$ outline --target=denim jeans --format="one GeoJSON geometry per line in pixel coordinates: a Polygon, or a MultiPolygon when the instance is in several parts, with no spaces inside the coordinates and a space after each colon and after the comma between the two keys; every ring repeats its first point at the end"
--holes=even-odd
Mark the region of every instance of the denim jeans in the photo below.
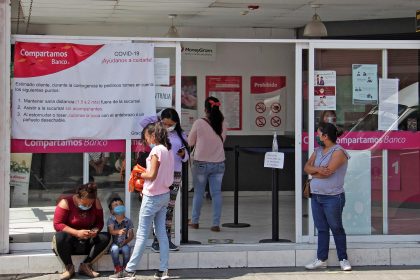
{"type": "Polygon", "coordinates": [[[338,260],[347,259],[347,253],[346,236],[342,221],[342,214],[345,203],[345,194],[343,193],[336,195],[326,195],[312,194],[311,205],[314,223],[318,231],[318,238],[317,259],[324,261],[328,259],[329,246],[330,234],[329,230],[331,229],[334,239],[336,247],[338,260]]]}
{"type": "Polygon", "coordinates": [[[111,255],[114,266],[120,266],[119,254],[121,253],[123,258],[123,266],[124,268],[127,264],[130,258],[130,255],[131,249],[127,244],[121,247],[121,248],[116,244],[112,244],[110,248],[110,255],[111,255]]]}
{"type": "Polygon", "coordinates": [[[207,181],[209,182],[210,192],[212,199],[212,207],[213,215],[212,226],[219,226],[221,217],[222,201],[221,189],[222,181],[225,170],[225,163],[221,162],[215,163],[211,162],[193,161],[192,172],[193,177],[194,193],[193,200],[192,219],[192,223],[198,224],[199,220],[207,181]]]}
{"type": "Polygon", "coordinates": [[[148,196],[144,195],[143,198],[139,214],[139,222],[136,236],[136,240],[132,255],[126,267],[126,271],[130,272],[134,272],[144,252],[152,225],[154,222],[155,232],[156,236],[159,242],[160,252],[160,265],[159,270],[164,271],[168,269],[169,253],[169,243],[165,227],[166,213],[170,195],[168,190],[168,193],[154,196],[148,196]]]}

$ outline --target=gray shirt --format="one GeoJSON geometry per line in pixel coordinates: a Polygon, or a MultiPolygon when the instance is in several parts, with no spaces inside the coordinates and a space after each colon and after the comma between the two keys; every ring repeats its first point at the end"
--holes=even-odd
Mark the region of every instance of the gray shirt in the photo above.
{"type": "MultiPolygon", "coordinates": [[[[346,163],[342,165],[332,174],[326,178],[312,178],[310,185],[311,187],[311,193],[325,195],[336,195],[344,192],[344,179],[348,165],[346,160],[346,163]]],[[[314,165],[315,167],[324,166],[328,166],[331,159],[333,153],[338,150],[342,150],[348,159],[350,158],[349,154],[345,150],[344,148],[337,144],[332,147],[324,154],[322,147],[315,148],[315,160],[314,165]]]]}

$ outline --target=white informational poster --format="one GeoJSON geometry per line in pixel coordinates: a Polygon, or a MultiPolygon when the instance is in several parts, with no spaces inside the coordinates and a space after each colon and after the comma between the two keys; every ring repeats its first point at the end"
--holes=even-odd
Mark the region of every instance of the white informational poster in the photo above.
{"type": "Polygon", "coordinates": [[[250,125],[252,130],[274,130],[280,132],[285,130],[286,123],[285,119],[286,115],[286,97],[287,89],[286,76],[251,76],[250,81],[250,90],[251,88],[250,97],[250,125]]]}
{"type": "MultiPolygon", "coordinates": [[[[10,195],[11,207],[28,206],[29,190],[30,174],[32,159],[32,153],[12,153],[10,160],[10,184],[11,190],[10,195]]],[[[43,191],[42,189],[38,191],[43,191]]]]}
{"type": "Polygon", "coordinates": [[[314,110],[336,110],[336,71],[315,71],[314,74],[315,75],[314,79],[314,110]]]}
{"type": "Polygon", "coordinates": [[[352,96],[353,96],[352,101],[354,105],[369,104],[376,105],[378,101],[378,80],[377,76],[378,66],[375,64],[352,64],[352,87],[353,85],[352,96]]]}
{"type": "Polygon", "coordinates": [[[379,97],[378,124],[378,130],[398,130],[398,89],[399,79],[379,79],[379,97]]]}
{"type": "Polygon", "coordinates": [[[172,87],[170,86],[157,86],[155,87],[156,91],[156,108],[160,109],[173,107],[172,106],[172,87]]]}
{"type": "Polygon", "coordinates": [[[162,85],[168,86],[170,81],[170,59],[168,58],[155,58],[154,68],[155,78],[155,85],[162,85]]]}
{"type": "Polygon", "coordinates": [[[154,44],[128,43],[119,43],[100,45],[84,45],[69,43],[32,43],[16,42],[15,47],[12,120],[12,138],[18,139],[62,140],[78,138],[89,139],[116,139],[139,138],[141,134],[140,120],[145,116],[155,115],[154,50],[154,44]]]}
{"type": "Polygon", "coordinates": [[[242,76],[206,76],[206,96],[212,96],[217,98],[220,102],[220,109],[224,116],[224,121],[226,122],[228,130],[242,130],[242,76]]]}

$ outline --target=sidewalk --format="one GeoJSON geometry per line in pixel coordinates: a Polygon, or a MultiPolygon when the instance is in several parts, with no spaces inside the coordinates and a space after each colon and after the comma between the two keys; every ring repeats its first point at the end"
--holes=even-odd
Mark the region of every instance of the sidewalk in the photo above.
{"type": "MultiPolygon", "coordinates": [[[[332,267],[324,270],[312,271],[307,271],[302,268],[245,268],[211,269],[180,269],[171,271],[171,279],[187,279],[191,280],[200,279],[230,279],[253,280],[267,279],[270,280],[359,280],[420,280],[420,266],[385,267],[371,266],[369,267],[356,267],[352,272],[343,272],[337,267],[332,267]]],[[[0,276],[1,280],[21,279],[36,280],[57,280],[60,274],[47,274],[34,276],[28,275],[18,275],[0,276]]],[[[137,280],[146,279],[153,279],[154,271],[138,271],[137,276],[137,280]]],[[[101,274],[103,275],[96,280],[108,280],[109,272],[101,274]]],[[[76,275],[73,280],[85,280],[90,278],[76,275]]]]}

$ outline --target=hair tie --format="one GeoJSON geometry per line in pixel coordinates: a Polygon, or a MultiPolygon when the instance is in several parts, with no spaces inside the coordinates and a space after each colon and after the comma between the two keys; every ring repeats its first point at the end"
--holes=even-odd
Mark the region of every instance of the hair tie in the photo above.
{"type": "Polygon", "coordinates": [[[211,106],[212,109],[215,105],[216,106],[218,107],[222,105],[221,104],[220,102],[216,102],[212,100],[210,100],[208,101],[211,106]]]}

